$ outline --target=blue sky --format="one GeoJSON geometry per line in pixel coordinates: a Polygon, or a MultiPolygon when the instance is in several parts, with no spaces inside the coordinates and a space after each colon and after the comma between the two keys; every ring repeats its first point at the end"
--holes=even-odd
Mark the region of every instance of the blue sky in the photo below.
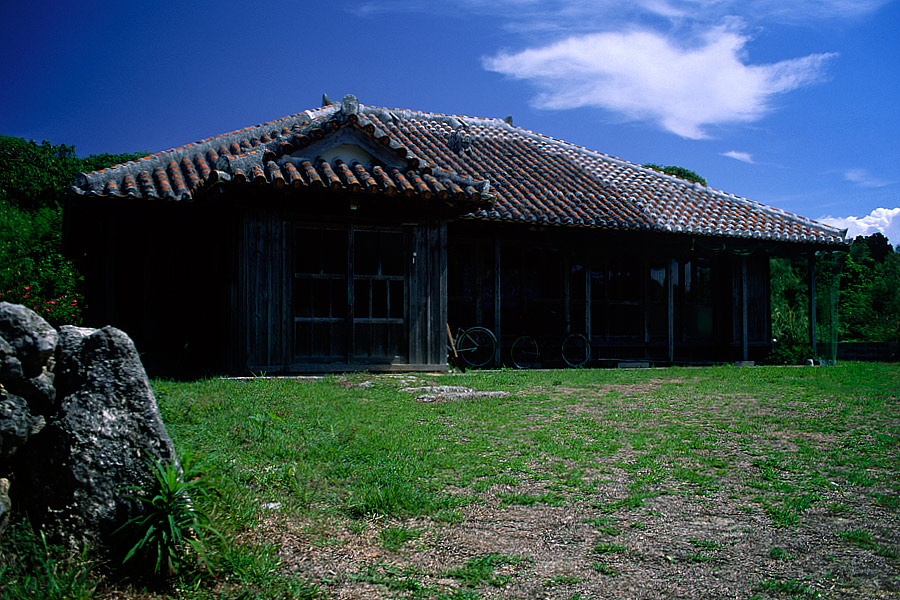
{"type": "Polygon", "coordinates": [[[861,233],[883,231],[896,246],[900,238],[900,0],[642,0],[630,3],[607,0],[487,0],[311,2],[307,0],[186,2],[136,0],[129,3],[85,2],[3,3],[0,14],[0,134],[75,145],[79,155],[162,150],[317,107],[324,92],[336,99],[353,92],[363,104],[486,117],[513,116],[516,125],[634,162],[684,166],[703,175],[713,187],[861,233]]]}

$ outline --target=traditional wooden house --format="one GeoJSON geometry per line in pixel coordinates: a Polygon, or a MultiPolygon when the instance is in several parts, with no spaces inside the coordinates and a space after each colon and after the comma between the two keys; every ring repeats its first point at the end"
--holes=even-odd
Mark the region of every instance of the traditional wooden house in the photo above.
{"type": "Polygon", "coordinates": [[[77,178],[66,214],[65,240],[85,275],[88,323],[117,325],[132,334],[149,367],[169,371],[178,366],[233,373],[447,368],[447,330],[483,324],[501,341],[494,364],[506,362],[512,339],[526,333],[552,345],[573,331],[587,335],[598,360],[666,363],[756,360],[770,350],[769,258],[844,247],[844,234],[830,226],[514,126],[510,119],[487,119],[365,106],[349,96],[297,115],[197,142],[77,178]]]}

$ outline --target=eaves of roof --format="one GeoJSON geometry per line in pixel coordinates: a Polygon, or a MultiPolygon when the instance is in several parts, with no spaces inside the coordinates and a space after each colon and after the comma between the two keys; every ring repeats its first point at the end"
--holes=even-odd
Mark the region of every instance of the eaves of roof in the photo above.
{"type": "Polygon", "coordinates": [[[125,198],[161,198],[177,201],[190,200],[218,182],[252,183],[287,190],[327,189],[389,195],[399,194],[421,200],[441,199],[457,205],[473,219],[621,230],[642,230],[708,236],[845,246],[845,232],[798,215],[649,169],[602,153],[513,126],[509,120],[480,118],[363,106],[351,95],[341,102],[162,152],[105,170],[77,176],[73,190],[79,194],[125,198]],[[350,132],[380,160],[358,161],[323,156],[318,152],[339,132],[350,132]]]}

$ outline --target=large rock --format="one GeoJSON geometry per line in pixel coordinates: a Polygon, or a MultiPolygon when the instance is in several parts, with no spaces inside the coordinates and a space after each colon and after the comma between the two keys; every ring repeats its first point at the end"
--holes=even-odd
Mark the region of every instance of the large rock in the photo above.
{"type": "Polygon", "coordinates": [[[26,443],[29,438],[39,432],[43,427],[45,423],[44,417],[40,415],[33,415],[30,411],[27,401],[22,397],[4,392],[0,388],[0,459],[7,459],[15,455],[18,450],[26,443]]]}
{"type": "Polygon", "coordinates": [[[149,491],[155,481],[147,461],[175,461],[175,450],[165,429],[145,372],[133,343],[125,333],[112,327],[95,330],[65,326],[60,329],[56,355],[56,389],[59,406],[39,435],[31,438],[17,458],[19,478],[23,479],[24,495],[41,502],[28,501],[27,506],[32,523],[42,528],[53,541],[78,549],[84,544],[96,554],[109,554],[112,533],[127,520],[138,513],[139,505],[132,497],[136,488],[149,491]]]}
{"type": "Polygon", "coordinates": [[[0,460],[12,457],[32,435],[36,434],[44,425],[44,415],[52,410],[55,393],[52,374],[53,360],[58,334],[50,325],[35,313],[23,306],[0,302],[0,460]]]}
{"type": "Polygon", "coordinates": [[[0,382],[23,378],[23,372],[21,363],[16,356],[14,348],[0,334],[0,382]]]}
{"type": "Polygon", "coordinates": [[[30,412],[37,414],[48,415],[56,409],[53,371],[55,351],[59,335],[48,323],[34,312],[23,306],[0,302],[0,383],[6,390],[27,400],[30,412]]]}
{"type": "Polygon", "coordinates": [[[54,354],[58,337],[57,331],[35,312],[23,306],[0,301],[0,335],[12,348],[22,368],[24,378],[37,377],[43,373],[54,354]]]}

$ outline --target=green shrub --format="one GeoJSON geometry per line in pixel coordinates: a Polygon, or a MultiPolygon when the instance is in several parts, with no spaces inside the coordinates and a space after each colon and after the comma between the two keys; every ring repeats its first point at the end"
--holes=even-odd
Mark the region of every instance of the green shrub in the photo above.
{"type": "Polygon", "coordinates": [[[0,300],[23,305],[34,310],[54,326],[81,323],[81,291],[82,279],[72,262],[61,254],[61,211],[57,208],[42,208],[32,211],[23,210],[0,201],[0,211],[4,215],[0,222],[0,300]]]}
{"type": "Polygon", "coordinates": [[[130,548],[123,559],[123,563],[145,572],[149,568],[155,577],[166,579],[173,577],[187,567],[196,566],[197,559],[206,557],[206,549],[200,534],[216,533],[210,523],[208,515],[195,503],[196,499],[206,493],[206,483],[197,464],[191,456],[185,456],[180,464],[150,462],[156,480],[155,487],[150,493],[134,497],[141,502],[143,512],[125,523],[119,530],[127,541],[125,546],[130,548]]]}

